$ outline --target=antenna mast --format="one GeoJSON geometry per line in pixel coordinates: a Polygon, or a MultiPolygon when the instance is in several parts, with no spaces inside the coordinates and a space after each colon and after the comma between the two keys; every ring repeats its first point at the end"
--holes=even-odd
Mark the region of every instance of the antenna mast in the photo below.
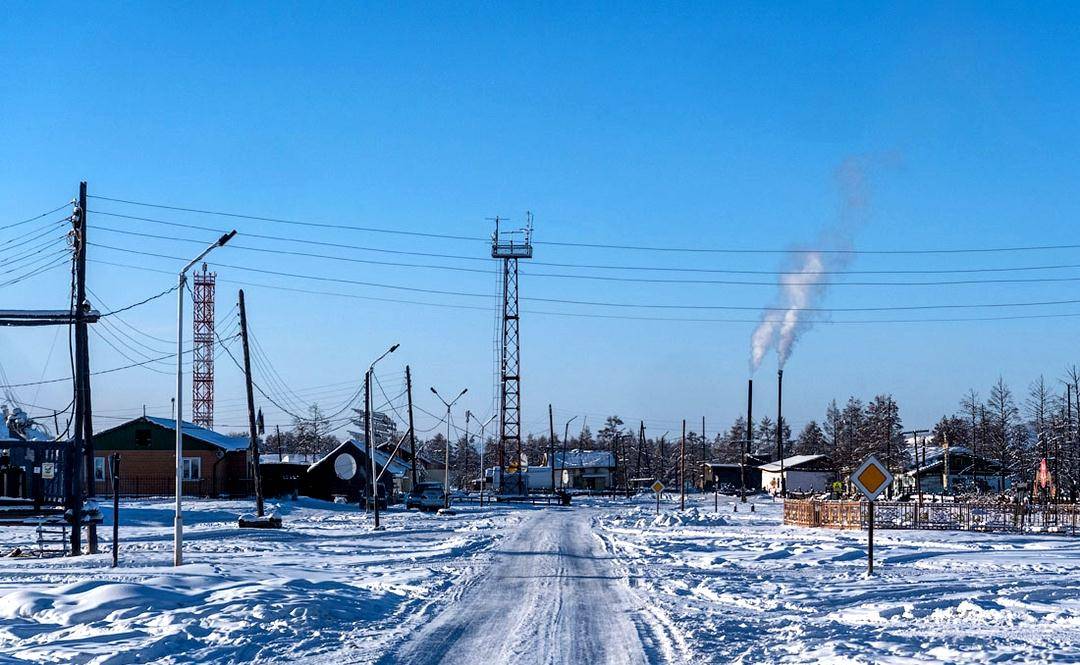
{"type": "Polygon", "coordinates": [[[502,261],[501,297],[502,307],[502,321],[500,355],[500,390],[498,463],[501,470],[506,468],[506,453],[508,449],[514,452],[514,466],[520,470],[522,465],[521,432],[521,379],[520,362],[518,265],[519,259],[532,259],[532,213],[526,213],[527,223],[523,229],[505,231],[500,228],[501,218],[495,217],[495,230],[492,237],[492,257],[502,261]]]}

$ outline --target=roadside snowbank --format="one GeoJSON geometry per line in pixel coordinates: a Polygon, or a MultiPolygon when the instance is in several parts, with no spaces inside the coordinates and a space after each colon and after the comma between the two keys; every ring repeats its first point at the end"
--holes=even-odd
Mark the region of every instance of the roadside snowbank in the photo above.
{"type": "MultiPolygon", "coordinates": [[[[392,510],[384,514],[385,531],[372,531],[370,517],[352,507],[303,499],[269,506],[284,517],[283,530],[238,529],[236,515],[253,510],[249,502],[192,501],[185,504],[185,566],[171,566],[171,505],[164,501],[135,501],[121,506],[121,567],[109,569],[110,554],[60,559],[0,559],[0,660],[50,663],[247,663],[325,660],[363,661],[410,627],[414,615],[470,572],[507,527],[521,519],[518,511],[497,507],[482,511],[467,507],[451,518],[392,510]]],[[[6,550],[33,539],[32,529],[2,528],[0,543],[6,550]]]]}
{"type": "Polygon", "coordinates": [[[879,531],[875,537],[876,576],[866,579],[865,532],[787,527],[780,523],[781,505],[768,500],[757,502],[757,512],[733,512],[732,498],[725,498],[719,523],[709,528],[702,524],[712,512],[712,497],[694,496],[692,510],[661,520],[649,516],[647,503],[627,510],[609,506],[596,521],[597,530],[632,582],[675,622],[706,663],[790,662],[1039,662],[1080,660],[1080,540],[1051,536],[1023,536],[917,531],[879,531]]]}

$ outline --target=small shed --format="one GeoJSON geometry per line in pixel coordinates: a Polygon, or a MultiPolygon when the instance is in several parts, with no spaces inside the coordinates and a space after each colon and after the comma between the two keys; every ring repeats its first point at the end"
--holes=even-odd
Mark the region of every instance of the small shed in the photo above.
{"type": "Polygon", "coordinates": [[[778,494],[785,485],[788,492],[824,492],[829,490],[832,482],[836,479],[836,467],[827,455],[797,455],[759,466],[761,474],[761,489],[778,494]]]}
{"type": "Polygon", "coordinates": [[[736,493],[743,487],[744,477],[746,489],[756,493],[761,487],[761,471],[758,466],[751,464],[742,465],[733,463],[706,462],[704,466],[705,474],[705,486],[707,491],[717,490],[723,493],[736,493]]]}
{"type": "Polygon", "coordinates": [[[294,497],[300,493],[307,470],[312,464],[318,461],[318,457],[314,455],[298,454],[262,453],[260,457],[260,470],[264,496],[276,498],[283,497],[294,497]]]}
{"type": "MultiPolygon", "coordinates": [[[[563,486],[569,488],[597,491],[607,490],[612,484],[615,467],[615,457],[610,451],[602,451],[574,449],[565,453],[557,451],[554,455],[554,463],[557,481],[561,477],[563,486]]],[[[546,467],[548,471],[550,476],[550,467],[546,467]]],[[[546,483],[550,485],[550,478],[546,483]]]]}
{"type": "MultiPolygon", "coordinates": [[[[366,503],[370,495],[371,461],[363,446],[350,438],[321,459],[309,466],[302,482],[301,491],[305,496],[326,500],[332,500],[336,497],[343,497],[350,503],[366,503]]],[[[389,470],[379,482],[379,492],[380,504],[394,496],[394,479],[389,470]]]]}

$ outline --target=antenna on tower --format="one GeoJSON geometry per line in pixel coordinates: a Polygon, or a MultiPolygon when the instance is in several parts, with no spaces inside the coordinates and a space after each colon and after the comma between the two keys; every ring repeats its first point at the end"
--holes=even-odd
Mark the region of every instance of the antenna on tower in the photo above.
{"type": "Polygon", "coordinates": [[[214,411],[214,381],[215,299],[216,273],[208,272],[207,264],[203,262],[201,272],[194,273],[192,293],[193,297],[193,339],[194,343],[192,373],[192,423],[208,429],[213,429],[214,411]]]}
{"type": "MultiPolygon", "coordinates": [[[[500,353],[500,389],[498,461],[500,472],[506,468],[506,454],[508,449],[513,451],[513,467],[520,472],[523,466],[521,427],[521,379],[520,362],[518,260],[532,258],[532,213],[526,213],[527,222],[525,228],[508,231],[501,229],[502,218],[495,217],[495,229],[492,239],[492,257],[502,261],[501,297],[502,311],[502,323],[500,353]]],[[[517,493],[525,490],[523,484],[518,484],[517,493]]]]}

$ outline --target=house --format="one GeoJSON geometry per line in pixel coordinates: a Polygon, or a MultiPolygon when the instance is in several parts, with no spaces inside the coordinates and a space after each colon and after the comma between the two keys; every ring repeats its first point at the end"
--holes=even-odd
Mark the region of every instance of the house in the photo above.
{"type": "Polygon", "coordinates": [[[761,473],[761,489],[778,494],[784,486],[788,492],[824,492],[829,490],[831,485],[836,479],[837,471],[831,459],[825,455],[796,455],[781,460],[758,466],[761,473]]]}
{"type": "MultiPolygon", "coordinates": [[[[557,483],[561,483],[561,487],[595,491],[609,490],[613,482],[615,467],[615,458],[610,451],[581,450],[575,449],[565,452],[554,452],[554,460],[557,483]]],[[[543,468],[548,470],[548,485],[550,485],[550,468],[545,461],[543,468]]]]}
{"type": "Polygon", "coordinates": [[[920,464],[909,463],[905,471],[897,476],[895,482],[899,491],[917,493],[920,487],[924,493],[996,492],[1000,489],[1009,489],[1012,485],[1012,474],[1006,471],[1004,475],[1004,486],[1000,488],[1002,473],[1002,468],[999,462],[973,453],[969,448],[962,446],[952,446],[947,448],[937,447],[926,451],[925,460],[920,457],[920,464]]]}
{"type": "MultiPolygon", "coordinates": [[[[172,419],[142,416],[94,435],[94,478],[98,494],[112,492],[108,485],[107,460],[110,454],[119,453],[121,457],[120,492],[126,495],[143,496],[170,495],[175,492],[175,453],[176,421],[172,419]]],[[[182,425],[183,445],[182,471],[184,495],[197,496],[249,496],[253,487],[248,465],[249,438],[229,436],[185,421],[182,425]]]]}
{"type": "Polygon", "coordinates": [[[730,463],[707,462],[704,464],[705,484],[706,491],[717,489],[722,492],[738,492],[741,487],[756,493],[761,487],[761,478],[760,461],[754,459],[745,465],[730,463]]]}
{"type": "MultiPolygon", "coordinates": [[[[341,497],[349,503],[366,503],[371,494],[371,460],[362,444],[353,439],[349,439],[322,458],[308,467],[301,485],[301,493],[310,497],[329,501],[341,497]]],[[[386,466],[386,472],[378,482],[380,503],[395,501],[396,489],[400,482],[400,476],[409,473],[409,467],[398,460],[391,460],[385,452],[376,450],[375,461],[381,471],[386,466]]]]}

